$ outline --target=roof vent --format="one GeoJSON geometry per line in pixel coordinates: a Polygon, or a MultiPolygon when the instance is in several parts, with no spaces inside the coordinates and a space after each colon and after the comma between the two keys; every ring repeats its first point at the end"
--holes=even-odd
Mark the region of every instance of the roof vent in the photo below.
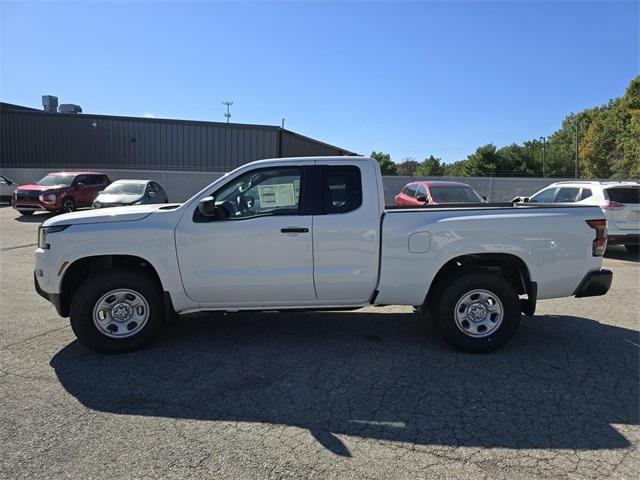
{"type": "Polygon", "coordinates": [[[82,109],[79,105],[71,104],[62,104],[58,107],[58,111],[61,113],[72,113],[76,114],[78,113],[82,113],[82,109]]]}
{"type": "Polygon", "coordinates": [[[58,97],[50,95],[43,95],[42,98],[42,104],[45,112],[51,112],[55,113],[57,111],[58,105],[58,97]]]}

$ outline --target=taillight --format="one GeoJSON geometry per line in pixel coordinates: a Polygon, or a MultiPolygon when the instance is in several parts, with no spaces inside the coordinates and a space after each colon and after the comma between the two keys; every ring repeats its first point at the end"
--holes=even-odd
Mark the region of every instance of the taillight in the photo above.
{"type": "Polygon", "coordinates": [[[601,209],[606,210],[620,210],[624,208],[624,205],[618,202],[610,200],[608,200],[600,204],[601,209]]]}
{"type": "Polygon", "coordinates": [[[593,241],[592,254],[594,256],[603,256],[606,248],[607,243],[606,220],[602,219],[595,220],[586,220],[586,223],[592,228],[596,230],[596,236],[593,241]]]}

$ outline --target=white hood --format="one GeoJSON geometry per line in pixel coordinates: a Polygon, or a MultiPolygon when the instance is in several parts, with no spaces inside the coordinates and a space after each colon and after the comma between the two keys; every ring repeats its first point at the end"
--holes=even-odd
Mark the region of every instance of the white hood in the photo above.
{"type": "Polygon", "coordinates": [[[97,223],[120,222],[141,220],[159,209],[168,206],[165,204],[153,204],[149,205],[142,205],[119,207],[81,211],[59,215],[47,220],[43,224],[44,227],[58,225],[71,225],[97,223]]]}

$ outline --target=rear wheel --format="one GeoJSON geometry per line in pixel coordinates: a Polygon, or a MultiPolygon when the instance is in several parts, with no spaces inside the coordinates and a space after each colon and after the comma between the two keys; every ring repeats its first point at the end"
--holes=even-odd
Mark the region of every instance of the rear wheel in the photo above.
{"type": "Polygon", "coordinates": [[[437,327],[447,343],[459,350],[471,353],[481,353],[493,351],[505,344],[516,334],[521,318],[521,306],[518,295],[510,283],[501,277],[489,273],[473,271],[473,272],[461,273],[447,279],[446,286],[439,290],[439,295],[433,297],[439,302],[432,309],[437,327]]]}
{"type": "Polygon", "coordinates": [[[18,210],[18,211],[21,215],[28,216],[32,215],[34,213],[33,211],[25,210],[18,210]]]}
{"type": "Polygon", "coordinates": [[[630,253],[636,255],[638,255],[640,252],[640,245],[625,245],[626,250],[630,253]]]}
{"type": "Polygon", "coordinates": [[[142,348],[152,342],[160,333],[164,325],[163,305],[159,285],[144,274],[133,270],[118,270],[110,272],[100,273],[93,276],[80,287],[73,297],[70,310],[70,319],[72,328],[77,337],[84,345],[93,350],[105,353],[116,353],[129,352],[142,348]]]}

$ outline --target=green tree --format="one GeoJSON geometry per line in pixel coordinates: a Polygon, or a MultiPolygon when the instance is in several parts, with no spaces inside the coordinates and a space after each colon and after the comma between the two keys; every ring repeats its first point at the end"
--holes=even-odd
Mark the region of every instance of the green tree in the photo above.
{"type": "Polygon", "coordinates": [[[414,176],[415,172],[418,167],[418,162],[414,158],[408,157],[404,161],[397,165],[397,174],[401,176],[414,176]]]}
{"type": "Polygon", "coordinates": [[[640,177],[640,76],[632,80],[624,95],[612,109],[611,121],[613,125],[611,129],[617,131],[615,144],[619,154],[613,160],[611,169],[615,177],[637,178],[640,177]]]}
{"type": "Polygon", "coordinates": [[[386,153],[380,152],[372,151],[371,158],[375,159],[378,163],[380,167],[382,175],[397,175],[397,166],[391,159],[390,155],[386,153]]]}
{"type": "Polygon", "coordinates": [[[496,173],[500,169],[501,165],[500,159],[497,153],[496,145],[488,144],[477,148],[475,152],[468,156],[464,164],[463,171],[465,176],[483,176],[496,173]]]}
{"type": "Polygon", "coordinates": [[[441,159],[430,155],[429,157],[425,158],[425,160],[419,164],[415,172],[415,176],[442,176],[444,173],[444,165],[441,159]]]}
{"type": "Polygon", "coordinates": [[[466,164],[467,160],[461,160],[448,164],[444,164],[444,172],[443,172],[445,176],[466,176],[465,169],[466,164]]]}

